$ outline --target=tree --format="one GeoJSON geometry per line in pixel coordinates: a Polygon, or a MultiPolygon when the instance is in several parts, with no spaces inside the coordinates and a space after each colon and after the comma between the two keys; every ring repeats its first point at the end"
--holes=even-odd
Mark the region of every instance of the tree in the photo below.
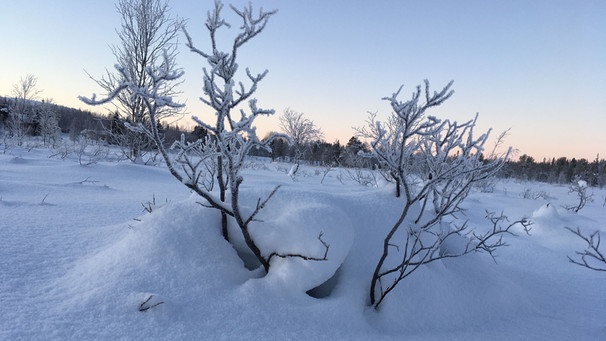
{"type": "Polygon", "coordinates": [[[283,160],[287,153],[289,144],[289,140],[285,138],[281,137],[274,137],[278,134],[275,132],[270,132],[262,139],[265,141],[272,140],[269,144],[271,151],[270,156],[273,162],[277,160],[283,160]]]}
{"type": "MultiPolygon", "coordinates": [[[[146,69],[161,63],[168,63],[172,68],[176,66],[177,45],[178,35],[183,24],[182,20],[170,16],[170,8],[167,2],[160,0],[120,0],[116,8],[121,17],[121,27],[117,32],[121,43],[110,48],[123,72],[127,73],[130,80],[135,83],[138,88],[148,88],[152,86],[153,81],[146,69]]],[[[125,88],[116,98],[115,104],[123,122],[128,125],[134,126],[143,125],[149,127],[148,113],[144,101],[136,94],[134,89],[125,88]]],[[[124,148],[124,156],[133,161],[140,161],[149,146],[150,140],[145,134],[132,129],[124,129],[112,138],[124,148]]],[[[118,87],[122,81],[122,72],[113,72],[107,71],[106,75],[98,80],[91,77],[101,88],[110,93],[118,87]]],[[[159,96],[172,97],[179,93],[176,89],[180,82],[171,82],[163,85],[158,91],[159,96]]],[[[156,115],[156,119],[160,121],[165,118],[177,115],[179,108],[163,107],[156,115]]],[[[116,130],[109,129],[110,133],[115,134],[116,130]]]]}
{"type": "MultiPolygon", "coordinates": [[[[190,36],[184,28],[190,50],[205,58],[208,64],[203,70],[204,97],[200,99],[214,111],[216,121],[212,125],[197,118],[193,118],[207,133],[206,137],[191,143],[186,141],[184,136],[172,146],[178,151],[174,157],[169,154],[158,129],[158,113],[162,113],[167,108],[177,109],[183,107],[169,96],[163,95],[162,90],[169,86],[171,82],[178,82],[184,72],[176,70],[168,54],[164,54],[164,61],[158,65],[150,66],[145,70],[152,82],[145,87],[140,87],[125,67],[116,66],[122,77],[118,87],[112,90],[105,98],[97,100],[95,95],[90,98],[80,97],[84,102],[94,105],[102,105],[116,98],[123,92],[132,93],[146,108],[145,112],[150,124],[139,123],[131,128],[144,133],[152,139],[163,157],[171,174],[184,185],[205,199],[204,205],[219,210],[224,218],[231,217],[239,228],[246,245],[267,272],[274,257],[297,257],[308,260],[325,260],[329,246],[319,237],[326,250],[323,256],[316,257],[259,249],[249,230],[250,224],[280,187],[274,188],[264,199],[259,198],[252,212],[242,209],[240,203],[240,187],[244,179],[240,173],[245,159],[251,149],[256,146],[267,149],[271,139],[261,143],[257,136],[254,121],[259,115],[271,115],[275,111],[258,108],[256,99],[251,98],[267,71],[254,76],[247,68],[246,73],[251,84],[248,88],[241,81],[235,89],[235,78],[238,67],[236,59],[240,48],[264,29],[269,19],[275,12],[259,11],[257,16],[253,15],[252,4],[241,10],[231,7],[242,20],[240,32],[233,41],[230,52],[219,51],[215,33],[218,29],[229,24],[221,17],[222,3],[216,0],[214,8],[209,14],[205,24],[210,34],[212,52],[205,52],[195,47],[190,36]],[[232,111],[248,99],[248,113],[241,108],[239,119],[235,118],[232,111]],[[214,184],[219,184],[219,197],[214,184]]],[[[225,236],[227,231],[227,219],[222,222],[222,229],[225,236]]]]}
{"type": "Polygon", "coordinates": [[[368,145],[363,142],[356,136],[352,136],[345,147],[345,152],[342,158],[342,164],[348,167],[361,168],[366,168],[369,164],[368,159],[360,155],[360,151],[361,152],[366,155],[370,150],[368,145]]]}
{"type": "Polygon", "coordinates": [[[473,252],[483,251],[492,254],[498,247],[506,245],[502,238],[503,234],[512,234],[509,229],[516,224],[529,225],[526,220],[517,221],[504,227],[506,216],[488,213],[487,217],[494,226],[485,233],[478,233],[470,229],[466,222],[458,222],[455,215],[462,211],[461,204],[475,183],[493,176],[500,169],[507,158],[509,151],[497,158],[483,161],[479,159],[490,131],[477,138],[473,136],[477,118],[462,124],[425,115],[428,109],[438,106],[448,99],[454,93],[450,89],[452,82],[438,92],[430,93],[429,82],[425,81],[424,97],[419,85],[409,101],[401,101],[397,99],[402,88],[384,100],[389,102],[393,110],[386,123],[378,121],[375,114],[371,114],[365,127],[356,129],[359,135],[371,140],[372,151],[367,155],[377,157],[380,167],[389,172],[396,182],[396,196],[403,196],[403,207],[399,217],[383,240],[382,252],[371,278],[370,293],[370,304],[377,308],[398,283],[423,265],[441,259],[461,256],[473,252]],[[462,236],[467,241],[463,247],[449,247],[450,241],[462,236]]]}
{"type": "Polygon", "coordinates": [[[50,143],[53,147],[59,138],[60,131],[59,124],[59,115],[57,111],[55,106],[49,98],[40,104],[37,110],[36,117],[36,121],[38,128],[39,134],[43,139],[44,144],[50,143]]]}
{"type": "Polygon", "coordinates": [[[34,117],[35,113],[34,108],[35,107],[34,103],[41,91],[37,89],[38,78],[32,75],[28,75],[20,80],[18,83],[13,85],[13,93],[14,99],[9,105],[9,134],[17,139],[17,144],[21,146],[26,135],[31,133],[31,128],[34,121],[34,117]]]}
{"type": "Polygon", "coordinates": [[[279,119],[279,124],[282,131],[291,138],[295,149],[295,159],[296,167],[292,172],[293,176],[298,171],[301,159],[307,150],[310,144],[317,140],[321,140],[323,137],[323,132],[317,127],[313,121],[305,117],[303,113],[297,112],[290,109],[285,109],[282,115],[279,119]]]}
{"type": "Polygon", "coordinates": [[[7,98],[5,97],[0,96],[0,127],[4,128],[8,119],[9,113],[9,103],[7,98]]]}

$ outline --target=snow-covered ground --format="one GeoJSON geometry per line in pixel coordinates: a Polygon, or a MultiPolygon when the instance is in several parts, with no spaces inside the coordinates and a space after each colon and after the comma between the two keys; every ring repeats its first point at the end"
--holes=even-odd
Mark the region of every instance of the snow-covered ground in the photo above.
{"type": "Polygon", "coordinates": [[[530,236],[517,229],[518,235],[505,237],[510,246],[497,251],[497,263],[487,254],[474,254],[429,264],[401,282],[377,311],[368,307],[368,285],[380,252],[383,237],[400,212],[389,183],[367,188],[348,180],[339,181],[340,170],[334,168],[321,184],[323,170],[307,167],[294,183],[287,174],[289,165],[256,160],[244,171],[243,205],[253,208],[258,197],[268,194],[276,184],[282,186],[251,228],[263,248],[278,244],[286,251],[298,251],[321,257],[324,251],[318,235],[330,245],[327,262],[306,262],[299,259],[276,259],[267,277],[258,269],[249,271],[233,247],[220,236],[218,212],[198,205],[199,199],[169,175],[165,168],[118,162],[80,166],[76,160],[49,158],[49,151],[10,149],[0,159],[0,340],[160,339],[165,340],[405,340],[606,340],[606,274],[568,263],[567,257],[586,245],[563,227],[567,226],[589,232],[600,229],[606,237],[606,190],[592,189],[595,201],[575,215],[561,208],[576,201],[566,186],[500,181],[493,193],[473,192],[464,204],[471,225],[480,228],[487,225],[486,211],[503,212],[513,220],[528,216],[534,223],[530,236]],[[325,282],[311,297],[305,292],[325,282]],[[524,199],[531,194],[539,199],[524,199]]]}

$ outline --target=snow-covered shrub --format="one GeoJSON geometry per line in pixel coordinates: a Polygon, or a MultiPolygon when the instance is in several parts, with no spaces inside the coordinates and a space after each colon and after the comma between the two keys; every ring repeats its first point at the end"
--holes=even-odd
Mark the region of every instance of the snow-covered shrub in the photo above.
{"type": "Polygon", "coordinates": [[[494,179],[485,179],[487,180],[479,181],[475,186],[480,192],[485,193],[493,193],[495,189],[496,185],[496,180],[494,179]]]}
{"type": "Polygon", "coordinates": [[[403,208],[399,217],[384,239],[381,255],[376,265],[370,284],[370,304],[377,309],[386,296],[401,281],[423,265],[444,258],[461,256],[468,253],[485,251],[491,254],[499,247],[505,245],[501,238],[516,223],[528,224],[524,219],[502,227],[507,217],[489,214],[487,218],[492,222],[493,228],[485,234],[479,234],[469,229],[467,223],[457,221],[456,214],[462,211],[461,204],[470,192],[473,184],[492,178],[503,165],[510,151],[487,160],[481,158],[490,130],[476,138],[473,134],[477,118],[462,124],[425,115],[427,110],[440,105],[452,95],[451,82],[439,92],[430,93],[429,82],[425,81],[424,97],[419,85],[410,100],[400,101],[398,97],[402,88],[390,96],[383,98],[390,103],[393,112],[385,122],[378,121],[376,114],[371,113],[366,126],[357,129],[358,135],[369,140],[373,151],[367,155],[377,159],[382,170],[392,177],[396,186],[396,196],[403,196],[403,208]],[[451,241],[458,239],[467,240],[454,250],[448,247],[451,241]]]}
{"type": "MultiPolygon", "coordinates": [[[[258,198],[253,207],[244,209],[241,203],[240,187],[244,180],[241,172],[252,147],[269,149],[272,137],[262,141],[257,137],[254,122],[259,115],[274,115],[274,110],[260,109],[252,96],[268,71],[255,75],[246,69],[247,80],[251,83],[247,88],[242,81],[236,87],[236,78],[239,67],[236,61],[240,48],[263,30],[269,19],[276,11],[260,11],[255,14],[250,4],[242,10],[230,7],[242,21],[240,32],[233,40],[227,52],[218,50],[217,30],[230,25],[221,17],[222,3],[216,0],[213,11],[209,12],[205,25],[210,35],[210,52],[206,52],[195,47],[191,36],[183,29],[187,39],[187,47],[193,52],[204,58],[207,64],[203,69],[204,96],[199,99],[214,111],[215,121],[210,124],[194,116],[193,120],[207,132],[204,137],[194,142],[187,142],[184,136],[170,147],[176,151],[176,155],[170,154],[165,147],[158,127],[161,114],[184,107],[163,91],[181,80],[183,71],[176,68],[170,54],[165,53],[162,61],[146,67],[145,72],[151,82],[141,85],[132,76],[128,68],[122,65],[115,65],[121,76],[119,84],[102,99],[79,97],[87,104],[98,105],[110,102],[125,92],[142,104],[148,124],[129,125],[129,129],[145,134],[153,141],[163,157],[171,174],[184,185],[205,199],[203,206],[212,207],[221,212],[221,229],[224,237],[228,240],[228,218],[235,222],[246,245],[267,273],[274,258],[298,258],[306,260],[326,260],[326,251],[323,257],[314,257],[296,253],[284,253],[271,250],[261,250],[248,227],[280,187],[276,187],[264,198],[258,198]],[[248,112],[240,108],[248,101],[248,112]],[[233,112],[239,107],[239,116],[233,112]]],[[[319,235],[318,242],[327,252],[329,247],[319,235]]],[[[148,7],[142,7],[139,11],[146,11],[148,7]]]]}
{"type": "Polygon", "coordinates": [[[347,178],[365,187],[378,187],[377,173],[373,170],[357,167],[352,168],[345,168],[343,171],[347,178]]]}
{"type": "Polygon", "coordinates": [[[541,199],[550,200],[551,198],[548,193],[542,190],[533,190],[530,188],[525,188],[521,195],[523,199],[530,199],[534,200],[541,199]]]}
{"type": "Polygon", "coordinates": [[[574,205],[567,205],[563,207],[568,210],[576,213],[580,211],[588,203],[593,202],[593,193],[587,193],[588,185],[586,181],[579,179],[581,178],[576,178],[573,182],[569,187],[569,193],[573,193],[577,195],[578,203],[574,205]]]}

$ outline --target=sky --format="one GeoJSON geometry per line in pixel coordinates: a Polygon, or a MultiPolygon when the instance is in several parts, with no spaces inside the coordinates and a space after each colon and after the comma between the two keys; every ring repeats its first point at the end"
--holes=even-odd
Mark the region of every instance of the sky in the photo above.
{"type": "MultiPolygon", "coordinates": [[[[278,10],[262,33],[241,49],[239,64],[256,73],[269,70],[256,95],[260,107],[276,109],[276,116],[258,119],[257,126],[261,134],[278,129],[278,116],[287,108],[303,113],[324,131],[325,141],[346,143],[354,133],[353,127],[363,126],[369,112],[376,112],[381,118],[390,113],[389,103],[381,99],[403,87],[401,99],[408,99],[417,85],[428,79],[433,89],[438,91],[452,79],[455,95],[431,113],[441,118],[466,122],[479,112],[478,133],[493,128],[493,136],[510,128],[506,143],[539,161],[560,156],[591,159],[606,157],[606,0],[568,1],[554,0],[514,1],[446,0],[411,1],[383,0],[379,1],[315,0],[298,1],[256,0],[252,7],[278,10]]],[[[10,96],[13,85],[28,74],[36,75],[41,97],[59,104],[105,113],[104,109],[79,102],[76,96],[103,92],[88,75],[98,78],[116,63],[109,46],[118,43],[116,31],[121,22],[113,1],[47,0],[1,0],[2,26],[0,33],[0,95],[10,96]]],[[[177,62],[186,71],[179,101],[187,103],[187,113],[211,120],[212,112],[199,101],[204,60],[182,47],[177,62]]],[[[210,42],[203,23],[213,1],[171,0],[172,13],[187,20],[187,27],[198,49],[207,49],[210,42]]],[[[230,40],[239,25],[237,18],[226,8],[223,15],[234,25],[221,36],[230,40]]],[[[225,3],[241,7],[249,2],[238,0],[225,3]]],[[[189,117],[185,117],[178,124],[191,125],[189,117]]]]}

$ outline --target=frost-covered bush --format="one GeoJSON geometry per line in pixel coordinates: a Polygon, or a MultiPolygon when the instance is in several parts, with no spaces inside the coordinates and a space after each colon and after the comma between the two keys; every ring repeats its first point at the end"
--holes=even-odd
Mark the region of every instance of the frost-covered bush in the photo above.
{"type": "MultiPolygon", "coordinates": [[[[207,132],[206,136],[194,142],[187,142],[184,136],[170,147],[177,153],[168,153],[158,127],[161,114],[184,107],[163,91],[179,81],[184,71],[177,69],[170,53],[165,53],[162,61],[146,67],[145,72],[151,82],[140,85],[124,65],[116,65],[116,70],[121,74],[120,82],[102,99],[80,97],[85,102],[92,105],[104,104],[117,98],[125,92],[142,104],[143,111],[150,124],[128,125],[129,129],[146,135],[153,141],[163,157],[171,174],[184,185],[205,199],[202,205],[217,209],[221,214],[221,229],[224,237],[228,240],[228,219],[238,227],[245,244],[267,273],[274,258],[300,258],[306,260],[325,260],[329,246],[322,238],[321,232],[318,238],[319,245],[325,249],[324,256],[315,257],[302,254],[261,249],[248,227],[280,187],[276,187],[264,198],[260,198],[250,207],[242,208],[240,189],[244,179],[242,174],[249,152],[254,148],[269,148],[272,138],[261,141],[256,135],[255,118],[264,115],[273,115],[275,110],[258,108],[256,99],[251,97],[268,71],[255,75],[249,69],[245,69],[246,79],[251,84],[247,86],[241,81],[236,81],[240,69],[236,59],[241,47],[264,30],[269,19],[276,11],[262,11],[254,12],[250,4],[241,10],[231,6],[232,11],[241,19],[240,29],[226,51],[219,50],[217,31],[230,26],[221,15],[223,4],[216,0],[213,10],[209,12],[205,25],[209,33],[211,45],[208,52],[194,46],[191,36],[183,29],[187,39],[187,46],[191,51],[204,58],[206,65],[203,69],[203,95],[200,100],[214,111],[215,121],[210,123],[195,116],[194,121],[207,132]],[[244,103],[248,103],[248,110],[243,109],[244,103]],[[235,112],[238,107],[239,115],[235,112]]],[[[149,7],[142,7],[139,11],[147,11],[149,7]]],[[[150,15],[141,15],[142,19],[150,15]]]]}
{"type": "Polygon", "coordinates": [[[569,205],[563,206],[568,210],[577,213],[589,203],[593,202],[593,193],[588,193],[588,185],[586,181],[579,179],[581,178],[576,178],[573,182],[569,187],[569,193],[573,193],[577,195],[578,203],[574,205],[569,205]]]}
{"type": "Polygon", "coordinates": [[[510,151],[486,160],[481,158],[490,130],[478,137],[473,136],[477,117],[463,124],[427,115],[427,110],[440,105],[452,95],[451,82],[439,92],[430,93],[429,82],[425,81],[424,92],[419,85],[410,100],[400,101],[398,98],[402,88],[390,96],[383,98],[390,103],[393,113],[384,121],[379,121],[376,114],[370,114],[367,125],[357,129],[358,135],[369,140],[372,150],[367,156],[376,158],[382,170],[394,179],[397,197],[403,196],[403,208],[401,214],[383,240],[382,251],[372,276],[370,287],[370,304],[376,308],[398,283],[423,265],[441,259],[461,256],[468,253],[485,251],[491,254],[499,247],[505,245],[501,238],[516,223],[528,224],[525,220],[503,226],[506,220],[504,215],[489,214],[487,218],[492,222],[493,228],[485,234],[479,234],[470,229],[466,222],[458,221],[456,215],[462,211],[461,205],[474,184],[492,178],[503,165],[510,151]],[[452,248],[452,243],[459,239],[464,241],[457,247],[452,248]]]}
{"type": "Polygon", "coordinates": [[[534,200],[541,199],[549,200],[551,199],[550,195],[546,192],[542,190],[533,190],[530,188],[525,188],[521,195],[523,199],[530,199],[534,200]]]}

